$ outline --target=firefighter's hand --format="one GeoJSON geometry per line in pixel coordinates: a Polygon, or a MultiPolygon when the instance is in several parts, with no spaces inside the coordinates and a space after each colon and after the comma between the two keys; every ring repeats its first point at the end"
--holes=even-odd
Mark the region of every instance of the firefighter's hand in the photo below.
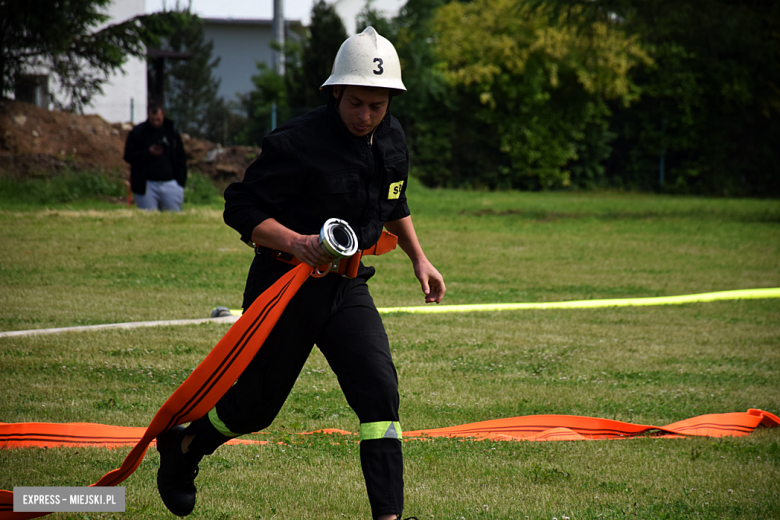
{"type": "Polygon", "coordinates": [[[291,253],[302,262],[314,267],[329,263],[334,259],[327,255],[322,249],[319,244],[319,235],[299,235],[291,245],[291,253]]]}
{"type": "Polygon", "coordinates": [[[433,265],[426,259],[414,264],[414,269],[415,275],[420,282],[422,291],[425,295],[425,299],[426,303],[440,303],[446,292],[446,288],[443,277],[433,265]]]}
{"type": "Polygon", "coordinates": [[[149,147],[149,152],[151,155],[158,156],[162,155],[164,151],[164,147],[162,145],[156,144],[149,147]]]}

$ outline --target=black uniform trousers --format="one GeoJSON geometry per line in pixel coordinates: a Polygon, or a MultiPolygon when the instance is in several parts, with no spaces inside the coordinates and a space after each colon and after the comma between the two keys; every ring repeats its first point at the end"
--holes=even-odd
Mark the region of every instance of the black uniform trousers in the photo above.
{"type": "MultiPolygon", "coordinates": [[[[361,278],[347,279],[335,274],[329,274],[322,278],[307,280],[293,298],[257,355],[215,407],[219,419],[233,434],[245,434],[267,428],[278,414],[306,361],[315,343],[321,351],[336,375],[348,403],[356,413],[361,424],[388,421],[399,421],[399,401],[397,376],[390,352],[388,339],[365,280],[361,278]]],[[[360,441],[360,457],[373,517],[383,514],[401,514],[403,509],[403,467],[401,441],[393,437],[360,441]]],[[[207,415],[191,424],[184,435],[196,434],[190,449],[195,455],[209,454],[230,438],[218,432],[207,415]]]]}

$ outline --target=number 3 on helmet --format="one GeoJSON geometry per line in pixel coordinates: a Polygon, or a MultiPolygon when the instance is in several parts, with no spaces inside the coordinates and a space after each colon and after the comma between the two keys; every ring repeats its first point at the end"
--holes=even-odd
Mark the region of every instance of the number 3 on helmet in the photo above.
{"type": "Polygon", "coordinates": [[[396,50],[390,41],[378,34],[374,28],[369,26],[361,33],[348,38],[341,46],[336,56],[331,75],[321,87],[337,85],[349,85],[369,87],[387,88],[393,90],[394,96],[403,93],[406,89],[402,81],[400,63],[396,50]]]}

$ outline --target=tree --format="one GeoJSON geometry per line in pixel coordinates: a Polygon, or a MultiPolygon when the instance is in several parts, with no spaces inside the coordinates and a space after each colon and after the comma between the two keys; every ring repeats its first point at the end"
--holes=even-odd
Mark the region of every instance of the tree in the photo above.
{"type": "Polygon", "coordinates": [[[236,139],[238,143],[255,146],[261,146],[263,137],[273,130],[272,123],[273,117],[272,113],[275,109],[277,122],[283,122],[290,118],[287,89],[285,79],[263,62],[257,64],[259,73],[251,78],[255,87],[249,94],[241,96],[241,104],[247,115],[246,123],[236,139]]]}
{"type": "Polygon", "coordinates": [[[60,107],[76,111],[81,110],[100,89],[110,74],[121,69],[128,56],[144,57],[146,45],[158,45],[160,36],[173,31],[179,20],[176,15],[144,15],[96,30],[99,25],[106,22],[109,18],[101,12],[112,0],[38,0],[10,1],[0,1],[0,96],[11,92],[22,75],[42,69],[52,72],[66,99],[60,107]]]}
{"type": "Polygon", "coordinates": [[[450,185],[453,177],[452,172],[459,166],[452,161],[452,153],[456,136],[456,123],[459,119],[458,100],[457,93],[449,86],[437,64],[439,60],[431,43],[435,40],[431,22],[436,9],[444,5],[445,0],[408,0],[396,17],[390,20],[384,18],[368,4],[358,17],[358,31],[370,24],[394,44],[400,58],[407,93],[393,98],[391,105],[392,114],[400,120],[405,132],[410,153],[410,170],[425,184],[431,186],[450,185]]]}
{"type": "Polygon", "coordinates": [[[197,137],[220,142],[224,140],[225,126],[230,118],[229,110],[224,100],[218,97],[220,80],[214,77],[213,71],[218,66],[220,58],[212,59],[213,41],[205,42],[203,21],[188,10],[180,11],[186,22],[179,30],[165,39],[164,48],[174,51],[189,53],[193,58],[186,60],[165,60],[165,88],[166,110],[181,131],[197,137]]]}
{"type": "Polygon", "coordinates": [[[392,20],[385,18],[382,12],[374,8],[374,0],[368,0],[363,8],[358,14],[356,18],[356,32],[360,33],[371,25],[378,33],[392,42],[397,40],[397,33],[398,27],[396,23],[392,20]]]}
{"type": "Polygon", "coordinates": [[[341,45],[347,38],[346,30],[342,21],[334,7],[323,0],[318,0],[314,5],[311,12],[311,21],[308,31],[308,35],[300,51],[300,59],[292,62],[298,61],[299,66],[288,67],[286,71],[286,80],[290,106],[296,108],[299,113],[323,104],[327,101],[326,93],[319,90],[321,86],[331,74],[334,59],[341,45]]]}
{"type": "Polygon", "coordinates": [[[610,151],[607,123],[610,114],[606,101],[613,98],[626,106],[636,99],[638,93],[629,79],[628,72],[640,63],[650,61],[634,37],[628,37],[611,21],[586,22],[575,7],[565,16],[557,16],[544,9],[534,9],[520,0],[475,0],[468,4],[453,2],[439,9],[435,15],[436,50],[443,63],[445,79],[471,102],[469,110],[459,113],[466,123],[457,134],[471,138],[466,142],[456,143],[455,149],[461,157],[453,156],[453,163],[464,165],[458,183],[497,188],[544,189],[597,183],[603,174],[602,163],[610,151]]]}
{"type": "Polygon", "coordinates": [[[247,115],[246,125],[236,141],[246,144],[260,145],[263,137],[272,130],[272,111],[276,109],[276,121],[280,124],[327,102],[327,93],[319,90],[331,72],[334,58],[340,47],[347,37],[343,23],[333,7],[323,0],[319,0],[312,8],[311,21],[303,44],[287,43],[284,48],[286,68],[284,77],[280,76],[265,63],[258,63],[259,74],[252,77],[254,90],[242,98],[241,103],[247,115]]]}
{"type": "MultiPolygon", "coordinates": [[[[780,3],[761,0],[593,0],[583,4],[583,15],[592,21],[616,19],[626,32],[640,37],[655,61],[631,70],[631,79],[642,92],[641,99],[629,107],[613,106],[612,131],[618,135],[607,169],[613,182],[646,189],[662,189],[667,191],[718,194],[780,195],[780,81],[780,3]]],[[[550,0],[564,13],[576,2],[567,0],[550,0]]]]}

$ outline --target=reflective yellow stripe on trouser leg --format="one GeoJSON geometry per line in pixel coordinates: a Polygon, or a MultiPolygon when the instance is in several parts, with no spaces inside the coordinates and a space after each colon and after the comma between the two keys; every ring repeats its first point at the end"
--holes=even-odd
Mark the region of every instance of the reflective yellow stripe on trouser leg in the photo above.
{"type": "Polygon", "coordinates": [[[363,423],[360,426],[360,430],[359,441],[389,438],[401,440],[402,438],[402,432],[400,422],[388,421],[383,422],[363,423]]]}
{"type": "Polygon", "coordinates": [[[239,433],[235,433],[230,430],[218,416],[217,411],[215,405],[208,413],[208,418],[210,422],[219,433],[225,436],[230,437],[236,437],[242,435],[239,433]]]}

